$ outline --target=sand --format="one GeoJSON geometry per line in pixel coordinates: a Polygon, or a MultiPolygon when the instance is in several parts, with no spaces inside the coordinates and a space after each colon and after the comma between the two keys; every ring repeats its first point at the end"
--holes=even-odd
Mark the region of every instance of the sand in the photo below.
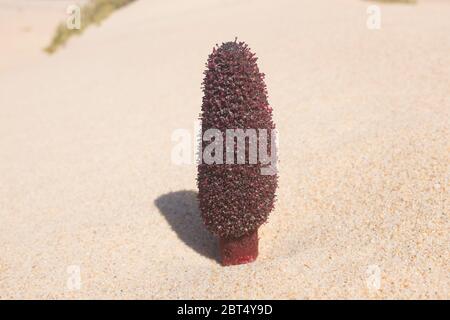
{"type": "Polygon", "coordinates": [[[118,11],[99,27],[92,27],[53,56],[37,54],[48,42],[31,46],[27,53],[2,47],[0,83],[0,299],[13,298],[127,298],[149,299],[170,298],[286,298],[290,299],[361,298],[450,298],[449,150],[450,117],[450,2],[420,0],[418,5],[379,5],[382,13],[381,30],[369,30],[366,25],[368,2],[355,0],[237,1],[180,1],[139,1],[118,11]],[[278,200],[267,224],[260,229],[260,256],[254,264],[223,268],[217,261],[216,243],[201,224],[196,203],[196,169],[194,165],[177,166],[171,162],[172,132],[179,127],[191,130],[200,110],[202,74],[206,58],[215,43],[235,39],[246,40],[259,58],[259,66],[266,74],[270,100],[280,135],[280,163],[278,200]]]}
{"type": "Polygon", "coordinates": [[[67,17],[66,10],[69,5],[86,3],[87,0],[0,0],[0,33],[1,45],[0,74],[10,70],[24,69],[44,58],[45,54],[42,49],[46,47],[50,42],[57,26],[60,22],[64,22],[67,17]]]}

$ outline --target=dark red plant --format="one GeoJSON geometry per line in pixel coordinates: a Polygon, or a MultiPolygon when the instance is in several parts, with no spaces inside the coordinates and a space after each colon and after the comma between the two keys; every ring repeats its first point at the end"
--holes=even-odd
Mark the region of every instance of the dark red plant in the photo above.
{"type": "MultiPolygon", "coordinates": [[[[228,42],[214,48],[207,61],[203,87],[204,92],[201,117],[202,123],[202,137],[207,129],[219,129],[223,135],[223,164],[213,164],[199,163],[198,168],[199,207],[206,227],[219,238],[220,252],[223,265],[231,265],[251,262],[255,260],[258,254],[258,229],[267,219],[274,205],[277,175],[261,175],[261,169],[264,165],[260,162],[249,164],[247,148],[245,164],[226,164],[225,153],[226,129],[266,129],[269,137],[267,144],[268,153],[277,152],[271,148],[271,130],[275,128],[272,118],[272,110],[268,103],[266,86],[264,82],[264,74],[260,73],[256,63],[257,59],[245,43],[236,41],[228,42]]],[[[209,142],[202,141],[202,154],[209,142]]],[[[258,144],[262,143],[258,134],[258,144]]]]}

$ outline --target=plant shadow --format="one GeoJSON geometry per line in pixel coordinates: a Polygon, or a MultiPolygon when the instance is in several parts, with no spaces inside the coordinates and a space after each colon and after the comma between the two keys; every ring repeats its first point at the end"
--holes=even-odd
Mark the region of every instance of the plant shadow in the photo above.
{"type": "Polygon", "coordinates": [[[205,227],[201,218],[197,200],[197,192],[193,191],[184,190],[180,191],[172,192],[159,196],[154,202],[157,207],[180,239],[188,246],[201,255],[219,262],[217,251],[217,240],[205,227]]]}

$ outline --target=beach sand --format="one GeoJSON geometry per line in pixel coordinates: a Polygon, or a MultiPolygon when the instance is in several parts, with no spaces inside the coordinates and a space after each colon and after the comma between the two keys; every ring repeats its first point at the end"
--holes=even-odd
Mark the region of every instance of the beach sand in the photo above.
{"type": "Polygon", "coordinates": [[[76,298],[234,298],[287,299],[340,298],[450,298],[449,150],[450,120],[450,3],[443,1],[421,1],[416,5],[381,5],[381,30],[368,30],[366,8],[374,3],[354,0],[180,1],[138,1],[115,13],[99,27],[91,27],[51,57],[39,53],[53,35],[41,33],[30,43],[17,33],[23,45],[1,50],[0,93],[0,298],[76,298]],[[246,41],[259,58],[259,68],[264,72],[280,140],[279,186],[276,206],[267,224],[260,229],[260,255],[256,263],[224,268],[218,263],[215,239],[202,227],[196,202],[196,166],[177,166],[171,162],[172,132],[180,127],[192,131],[200,110],[204,64],[214,44],[235,39],[246,41]]]}

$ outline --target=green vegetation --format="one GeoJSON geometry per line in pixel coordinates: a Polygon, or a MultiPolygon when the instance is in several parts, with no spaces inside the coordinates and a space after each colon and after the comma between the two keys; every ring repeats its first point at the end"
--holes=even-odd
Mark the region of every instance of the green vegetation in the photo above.
{"type": "Polygon", "coordinates": [[[416,4],[417,2],[417,0],[369,0],[372,1],[386,3],[399,3],[412,4],[416,4]]]}
{"type": "Polygon", "coordinates": [[[57,28],[56,32],[50,44],[44,50],[50,54],[54,52],[66,43],[71,36],[80,34],[89,26],[93,24],[98,25],[113,12],[118,9],[136,0],[92,0],[81,8],[81,25],[80,29],[68,29],[65,22],[61,23],[57,28]]]}

